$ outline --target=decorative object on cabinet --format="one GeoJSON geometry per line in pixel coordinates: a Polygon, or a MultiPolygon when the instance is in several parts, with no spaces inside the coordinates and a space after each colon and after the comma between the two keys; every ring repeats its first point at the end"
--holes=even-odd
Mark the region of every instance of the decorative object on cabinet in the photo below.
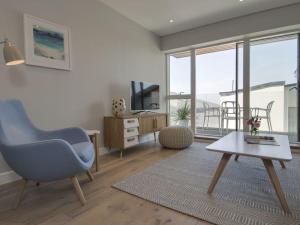
{"type": "Polygon", "coordinates": [[[70,29],[64,26],[53,23],[30,15],[24,14],[24,24],[25,46],[25,52],[26,64],[44,67],[66,70],[71,70],[71,34],[70,29]]]}
{"type": "Polygon", "coordinates": [[[139,136],[152,133],[154,134],[155,142],[156,140],[156,132],[160,131],[163,128],[167,126],[167,113],[145,113],[138,115],[133,115],[118,117],[104,117],[104,145],[110,149],[115,148],[120,149],[120,158],[123,154],[123,150],[137,145],[140,143],[139,136]]]}
{"type": "Polygon", "coordinates": [[[121,98],[117,99],[113,99],[112,102],[112,111],[113,115],[117,117],[117,116],[121,116],[125,113],[126,109],[125,99],[124,98],[121,98]]]}

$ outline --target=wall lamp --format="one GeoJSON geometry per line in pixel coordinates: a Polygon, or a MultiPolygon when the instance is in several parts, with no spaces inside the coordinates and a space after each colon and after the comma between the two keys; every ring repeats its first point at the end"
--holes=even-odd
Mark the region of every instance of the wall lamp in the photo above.
{"type": "Polygon", "coordinates": [[[3,50],[3,54],[5,62],[6,65],[9,66],[15,65],[22,64],[25,62],[23,58],[16,47],[6,38],[2,41],[0,41],[0,44],[2,44],[4,45],[3,50]]]}

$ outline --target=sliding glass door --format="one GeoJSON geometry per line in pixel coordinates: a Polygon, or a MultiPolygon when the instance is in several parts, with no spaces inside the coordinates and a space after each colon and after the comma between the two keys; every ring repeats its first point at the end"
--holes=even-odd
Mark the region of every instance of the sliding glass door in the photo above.
{"type": "MultiPolygon", "coordinates": [[[[229,44],[221,45],[198,49],[196,51],[196,134],[203,135],[209,135],[218,136],[222,135],[224,126],[230,130],[235,129],[235,119],[224,121],[222,117],[222,103],[226,101],[235,102],[236,84],[236,43],[231,43],[229,44]]],[[[235,112],[235,105],[233,103],[230,107],[234,107],[230,111],[235,112]]],[[[231,116],[235,116],[235,114],[231,116]]]]}
{"type": "Polygon", "coordinates": [[[297,142],[297,123],[298,118],[297,114],[298,110],[297,103],[297,97],[298,93],[297,86],[297,35],[285,36],[251,41],[250,46],[250,108],[252,116],[257,116],[262,119],[260,131],[267,133],[280,133],[289,135],[290,142],[297,142]]]}
{"type": "Polygon", "coordinates": [[[299,142],[298,110],[299,94],[298,86],[299,66],[299,35],[283,35],[280,36],[256,39],[247,39],[237,42],[200,48],[168,55],[169,81],[169,90],[168,99],[171,125],[179,125],[182,118],[182,109],[186,109],[188,123],[182,123],[194,128],[195,136],[212,136],[219,137],[235,130],[247,130],[243,126],[246,119],[257,115],[262,121],[260,133],[273,133],[288,134],[291,142],[299,142]]]}
{"type": "Polygon", "coordinates": [[[196,51],[196,121],[195,131],[197,135],[218,136],[224,135],[233,130],[239,129],[243,129],[242,112],[242,103],[243,93],[241,88],[243,84],[242,73],[243,58],[242,45],[237,43],[230,43],[221,45],[198,49],[196,51]]]}

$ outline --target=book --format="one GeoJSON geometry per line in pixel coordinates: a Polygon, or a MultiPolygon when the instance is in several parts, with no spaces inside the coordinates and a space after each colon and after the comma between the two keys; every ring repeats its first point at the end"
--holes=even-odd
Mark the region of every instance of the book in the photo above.
{"type": "Polygon", "coordinates": [[[258,136],[246,135],[245,134],[244,139],[248,144],[253,144],[268,145],[272,145],[279,146],[278,142],[276,140],[273,136],[258,136]]]}

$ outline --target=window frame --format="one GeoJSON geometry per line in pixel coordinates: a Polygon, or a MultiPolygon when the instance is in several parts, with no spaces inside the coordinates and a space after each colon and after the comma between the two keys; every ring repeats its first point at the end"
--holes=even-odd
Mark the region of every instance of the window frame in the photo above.
{"type": "MultiPolygon", "coordinates": [[[[170,100],[177,100],[184,99],[191,100],[191,109],[193,109],[192,106],[192,78],[192,72],[193,68],[192,64],[193,59],[192,55],[193,49],[189,49],[187,50],[174,52],[169,54],[166,54],[166,58],[167,66],[166,64],[167,72],[167,92],[166,101],[167,107],[166,105],[167,111],[167,113],[170,113],[170,100]],[[177,53],[181,53],[182,52],[190,52],[191,54],[191,64],[190,62],[191,70],[191,74],[190,72],[191,80],[190,84],[191,86],[191,94],[184,94],[170,95],[170,56],[171,56],[177,53]]],[[[193,113],[191,113],[191,120],[192,130],[194,130],[192,121],[193,113]]],[[[168,116],[168,124],[170,124],[170,116],[168,116]]]]}
{"type": "MultiPolygon", "coordinates": [[[[298,51],[297,60],[298,64],[297,73],[298,79],[297,83],[299,88],[298,89],[298,97],[297,101],[298,107],[298,116],[300,112],[299,106],[300,106],[300,64],[300,31],[289,31],[291,32],[277,33],[253,37],[238,39],[225,42],[221,42],[212,44],[202,45],[198,47],[182,49],[182,50],[166,53],[166,60],[167,92],[166,101],[167,107],[167,112],[170,113],[170,100],[183,99],[189,99],[191,102],[191,127],[195,134],[196,129],[195,125],[196,103],[196,49],[203,48],[235,42],[236,44],[236,88],[236,95],[235,99],[238,100],[238,81],[239,75],[238,60],[239,56],[238,51],[238,47],[242,42],[243,46],[243,75],[242,73],[243,81],[243,108],[246,110],[243,110],[243,115],[244,121],[248,119],[250,116],[250,52],[251,41],[262,39],[293,35],[297,35],[298,40],[297,53],[298,51]],[[170,95],[170,56],[176,54],[189,51],[191,55],[191,60],[190,67],[191,65],[190,75],[191,94],[175,95],[170,95]]],[[[300,115],[297,119],[298,123],[297,129],[298,133],[298,142],[292,142],[292,144],[300,145],[300,115]]],[[[249,126],[244,122],[243,127],[243,131],[249,131],[249,126]]],[[[196,135],[196,137],[205,138],[210,137],[210,136],[196,135]]],[[[236,129],[238,128],[237,124],[238,122],[236,119],[236,129]]],[[[218,139],[219,137],[215,136],[211,136],[218,139]]],[[[170,116],[169,118],[169,124],[170,122],[170,116]]]]}

